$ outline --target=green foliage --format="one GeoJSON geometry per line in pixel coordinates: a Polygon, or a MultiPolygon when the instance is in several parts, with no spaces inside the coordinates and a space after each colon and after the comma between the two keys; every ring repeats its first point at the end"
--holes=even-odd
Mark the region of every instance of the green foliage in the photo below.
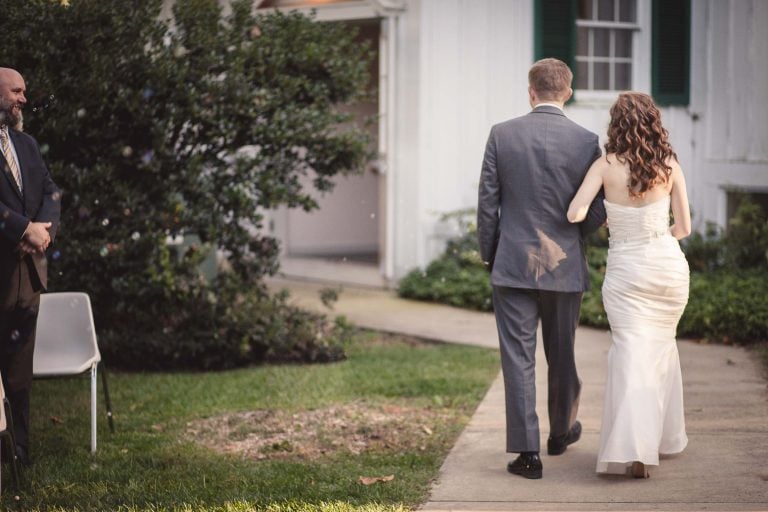
{"type": "Polygon", "coordinates": [[[725,232],[709,223],[703,235],[695,233],[682,244],[692,271],[689,301],[677,331],[683,335],[697,336],[724,342],[750,343],[768,340],[768,252],[768,213],[746,196],[741,201],[725,232]]]}
{"type": "MultiPolygon", "coordinates": [[[[712,224],[704,234],[694,234],[683,245],[691,270],[689,301],[678,328],[679,336],[700,337],[723,342],[751,343],[768,340],[768,278],[766,258],[768,254],[768,220],[765,212],[752,202],[744,200],[730,223],[728,232],[724,234],[712,224]]],[[[477,255],[477,241],[472,223],[465,220],[474,212],[461,210],[446,217],[459,219],[460,235],[449,241],[446,251],[423,271],[413,270],[401,282],[398,291],[404,297],[439,302],[465,308],[486,311],[492,310],[491,289],[488,275],[477,255]]],[[[610,328],[603,305],[601,291],[607,263],[607,231],[602,228],[588,238],[587,252],[588,266],[591,289],[584,293],[580,315],[580,324],[600,328],[610,328]]]]}
{"type": "Polygon", "coordinates": [[[713,223],[708,223],[703,234],[693,233],[682,245],[692,270],[707,271],[722,269],[737,271],[750,268],[759,268],[768,269],[768,213],[747,196],[741,200],[735,214],[728,222],[728,228],[725,232],[713,223]]]}
{"type": "Polygon", "coordinates": [[[121,511],[125,512],[190,511],[238,512],[255,510],[366,511],[411,510],[423,502],[446,454],[498,372],[498,357],[493,350],[453,345],[415,344],[409,340],[364,333],[355,336],[346,361],[328,365],[269,365],[219,372],[193,373],[110,373],[110,389],[115,409],[116,432],[112,435],[99,417],[99,451],[94,455],[89,454],[88,379],[37,380],[33,389],[32,450],[36,465],[25,471],[21,489],[14,489],[4,468],[0,509],[7,511],[121,511]],[[188,431],[190,421],[244,411],[271,410],[293,413],[347,404],[369,404],[373,407],[412,408],[444,412],[448,420],[429,423],[433,435],[423,434],[420,422],[415,429],[424,439],[425,449],[405,452],[385,447],[373,453],[353,454],[341,450],[318,459],[260,460],[239,454],[225,455],[196,444],[188,431]],[[358,484],[359,475],[377,476],[395,474],[393,482],[369,486],[358,484]],[[435,406],[435,397],[441,397],[441,406],[435,406]]]}
{"type": "Polygon", "coordinates": [[[272,328],[283,336],[292,323],[304,328],[311,321],[297,320],[295,312],[277,313],[283,306],[266,296],[261,278],[276,271],[278,243],[263,232],[263,211],[282,205],[310,210],[317,207],[311,189],[330,190],[335,174],[356,171],[367,157],[367,134],[350,128],[350,116],[336,108],[365,94],[369,49],[355,42],[353,30],[339,24],[316,23],[299,13],[251,15],[252,1],[233,1],[231,15],[224,18],[217,0],[176,0],[172,31],[169,22],[160,20],[161,0],[63,2],[34,0],[4,3],[1,27],[0,63],[19,69],[26,79],[28,91],[26,130],[37,138],[56,183],[63,189],[62,224],[50,259],[53,290],[80,290],[90,294],[109,364],[133,367],[141,361],[174,361],[182,367],[228,366],[253,359],[272,328]],[[227,274],[211,281],[199,276],[199,262],[212,253],[226,262],[227,274]],[[171,249],[168,238],[194,234],[200,243],[171,249]],[[249,315],[273,315],[278,319],[254,317],[231,311],[238,299],[247,301],[249,315]],[[304,176],[312,179],[310,190],[302,186],[304,176]],[[244,299],[231,289],[247,292],[244,299]]]}
{"type": "Polygon", "coordinates": [[[606,269],[607,261],[607,247],[596,245],[587,245],[587,251],[588,271],[590,283],[590,289],[586,291],[583,295],[580,313],[580,324],[598,328],[607,328],[609,327],[606,313],[603,304],[601,291],[606,269]]]}
{"type": "Polygon", "coordinates": [[[476,228],[470,218],[475,212],[471,210],[463,210],[446,214],[442,219],[446,221],[454,220],[458,223],[460,235],[447,241],[446,249],[440,257],[428,265],[424,271],[416,269],[408,273],[399,283],[398,292],[401,297],[444,303],[459,307],[484,311],[492,311],[491,288],[488,272],[481,260],[477,241],[476,228]]]}
{"type": "Polygon", "coordinates": [[[723,267],[725,263],[725,248],[722,238],[722,231],[718,225],[710,222],[708,222],[703,233],[698,232],[694,232],[681,244],[689,264],[690,270],[701,272],[712,271],[723,267]]]}
{"type": "Polygon", "coordinates": [[[741,201],[736,213],[729,223],[725,238],[729,265],[734,268],[759,268],[768,269],[768,212],[764,211],[760,206],[747,198],[741,201]]]}
{"type": "Polygon", "coordinates": [[[430,263],[424,272],[417,269],[412,271],[401,280],[397,291],[402,297],[444,303],[454,306],[483,311],[488,311],[492,310],[490,281],[488,272],[484,269],[476,266],[462,266],[452,259],[444,256],[430,263]]]}
{"type": "Polygon", "coordinates": [[[768,274],[762,269],[751,269],[738,272],[726,270],[704,273],[692,272],[689,301],[678,328],[679,335],[684,336],[704,337],[708,339],[729,343],[750,343],[768,340],[768,274]]]}
{"type": "MultiPolygon", "coordinates": [[[[217,292],[199,290],[206,295],[177,304],[165,302],[161,306],[176,311],[175,315],[167,315],[163,330],[150,331],[126,343],[118,329],[109,329],[99,337],[104,357],[109,361],[118,361],[121,368],[136,370],[193,369],[202,370],[232,368],[262,362],[326,362],[342,360],[351,334],[350,326],[341,317],[332,323],[323,315],[303,310],[287,304],[287,294],[268,295],[258,290],[240,293],[238,280],[220,280],[217,292]]],[[[149,312],[156,311],[150,303],[149,312]]]]}

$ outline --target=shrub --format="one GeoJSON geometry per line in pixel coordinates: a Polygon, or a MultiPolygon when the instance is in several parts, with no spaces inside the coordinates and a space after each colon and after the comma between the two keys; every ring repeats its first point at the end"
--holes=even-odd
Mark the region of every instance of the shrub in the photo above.
{"type": "Polygon", "coordinates": [[[694,233],[682,242],[682,246],[692,270],[699,271],[709,271],[721,269],[729,269],[735,271],[751,268],[761,268],[768,269],[768,213],[747,196],[742,199],[734,215],[728,222],[728,229],[724,231],[718,226],[712,223],[707,223],[704,234],[694,233]]]}
{"type": "Polygon", "coordinates": [[[398,288],[398,292],[402,297],[443,303],[458,307],[483,311],[492,311],[491,288],[489,274],[484,268],[473,265],[463,266],[450,257],[444,256],[429,264],[425,271],[413,270],[402,279],[398,288]]]}
{"type": "Polygon", "coordinates": [[[703,337],[711,340],[732,343],[749,343],[768,340],[768,276],[763,269],[752,269],[739,272],[725,270],[709,273],[692,272],[689,301],[678,327],[678,335],[683,336],[703,337]]]}
{"type": "Polygon", "coordinates": [[[690,267],[691,271],[703,272],[715,270],[721,268],[725,265],[725,245],[722,239],[722,231],[720,227],[712,222],[707,223],[703,233],[698,232],[694,232],[682,242],[681,246],[684,251],[690,267]]]}
{"type": "Polygon", "coordinates": [[[469,209],[447,213],[440,218],[444,221],[454,221],[458,224],[459,235],[448,240],[445,251],[423,271],[415,269],[408,273],[399,283],[398,292],[401,297],[444,303],[458,307],[483,311],[492,311],[491,288],[488,272],[480,257],[475,225],[472,220],[475,214],[473,210],[469,209]]]}
{"type": "MultiPolygon", "coordinates": [[[[583,295],[580,313],[580,324],[600,328],[608,328],[607,316],[603,306],[601,290],[604,278],[607,261],[607,247],[591,244],[587,246],[587,256],[590,287],[583,295]]],[[[595,239],[594,235],[590,240],[595,239]]]]}
{"type": "Polygon", "coordinates": [[[286,292],[270,296],[259,290],[241,292],[233,281],[215,294],[209,292],[198,300],[186,300],[183,305],[170,305],[175,315],[165,316],[164,329],[151,330],[126,342],[118,329],[109,329],[100,334],[100,345],[105,358],[119,362],[120,368],[134,370],[158,370],[181,369],[200,370],[223,369],[263,362],[327,362],[345,359],[344,349],[351,336],[351,329],[342,317],[331,323],[325,315],[310,312],[288,305],[286,292]]]}
{"type": "Polygon", "coordinates": [[[724,238],[726,246],[727,263],[733,268],[739,269],[746,268],[761,268],[768,269],[768,212],[764,211],[760,206],[746,197],[740,203],[735,215],[729,222],[728,229],[724,238]]]}
{"type": "MultiPolygon", "coordinates": [[[[2,4],[0,62],[22,71],[28,86],[27,130],[37,138],[55,181],[63,190],[61,227],[50,261],[52,290],[80,290],[90,293],[108,364],[140,367],[142,360],[152,367],[155,360],[176,361],[180,367],[217,367],[253,360],[258,343],[269,343],[261,329],[287,337],[291,327],[299,339],[312,322],[267,296],[261,279],[277,270],[278,243],[263,230],[263,211],[281,206],[315,209],[314,190],[330,190],[334,176],[358,169],[367,157],[367,135],[354,127],[336,105],[354,100],[366,92],[369,50],[354,40],[354,31],[340,24],[319,24],[298,13],[251,15],[252,0],[234,0],[226,18],[217,0],[176,0],[171,21],[160,20],[162,0],[110,1],[71,1],[34,0],[2,4]],[[227,259],[228,273],[214,280],[201,279],[197,266],[211,252],[227,259]],[[169,237],[193,234],[201,241],[174,252],[166,245],[169,237]],[[248,308],[229,314],[239,300],[246,300],[248,308]]],[[[291,352],[301,344],[276,342],[273,352],[281,347],[291,352]]]]}
{"type": "MultiPolygon", "coordinates": [[[[710,225],[704,234],[694,234],[683,245],[692,272],[689,301],[678,327],[679,336],[701,337],[724,342],[749,343],[768,340],[768,274],[765,270],[768,251],[768,226],[765,213],[745,199],[730,223],[729,230],[725,236],[715,225],[710,225]]],[[[413,270],[401,282],[398,290],[401,296],[450,304],[456,306],[485,311],[492,309],[489,277],[478,256],[476,234],[470,222],[460,221],[461,234],[448,242],[446,251],[423,271],[413,270]]],[[[607,263],[607,231],[603,227],[587,240],[587,257],[591,289],[583,294],[580,324],[600,328],[610,328],[603,305],[601,291],[607,263]]],[[[472,215],[472,211],[463,210],[450,214],[447,218],[464,218],[472,215]]]]}

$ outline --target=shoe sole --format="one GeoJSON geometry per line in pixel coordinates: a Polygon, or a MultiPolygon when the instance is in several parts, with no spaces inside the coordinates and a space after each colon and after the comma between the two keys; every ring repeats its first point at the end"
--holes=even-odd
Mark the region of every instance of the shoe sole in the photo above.
{"type": "Polygon", "coordinates": [[[521,476],[528,479],[541,479],[542,477],[543,471],[541,470],[529,472],[520,472],[510,471],[508,470],[509,473],[516,475],[521,476]]]}

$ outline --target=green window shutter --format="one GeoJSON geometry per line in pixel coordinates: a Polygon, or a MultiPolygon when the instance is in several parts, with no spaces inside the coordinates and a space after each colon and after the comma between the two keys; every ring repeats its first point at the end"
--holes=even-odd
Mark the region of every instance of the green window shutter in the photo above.
{"type": "Polygon", "coordinates": [[[690,40],[691,0],[653,0],[652,11],[652,94],[656,102],[660,105],[688,105],[690,93],[690,40]]]}
{"type": "Polygon", "coordinates": [[[569,66],[575,75],[576,71],[575,60],[576,29],[575,24],[577,9],[577,0],[534,0],[534,60],[551,57],[561,60],[569,66]]]}
{"type": "Polygon", "coordinates": [[[550,57],[557,58],[565,62],[573,69],[575,62],[574,58],[575,48],[575,24],[577,4],[575,0],[534,0],[534,42],[535,60],[550,57]]]}

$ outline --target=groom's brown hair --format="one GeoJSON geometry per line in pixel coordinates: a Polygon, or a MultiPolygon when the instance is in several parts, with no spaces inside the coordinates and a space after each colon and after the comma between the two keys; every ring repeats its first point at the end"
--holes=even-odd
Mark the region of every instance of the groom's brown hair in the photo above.
{"type": "Polygon", "coordinates": [[[568,91],[571,86],[573,74],[567,64],[560,60],[553,58],[546,58],[538,61],[533,64],[529,71],[528,78],[529,84],[541,100],[560,100],[568,91]]]}

